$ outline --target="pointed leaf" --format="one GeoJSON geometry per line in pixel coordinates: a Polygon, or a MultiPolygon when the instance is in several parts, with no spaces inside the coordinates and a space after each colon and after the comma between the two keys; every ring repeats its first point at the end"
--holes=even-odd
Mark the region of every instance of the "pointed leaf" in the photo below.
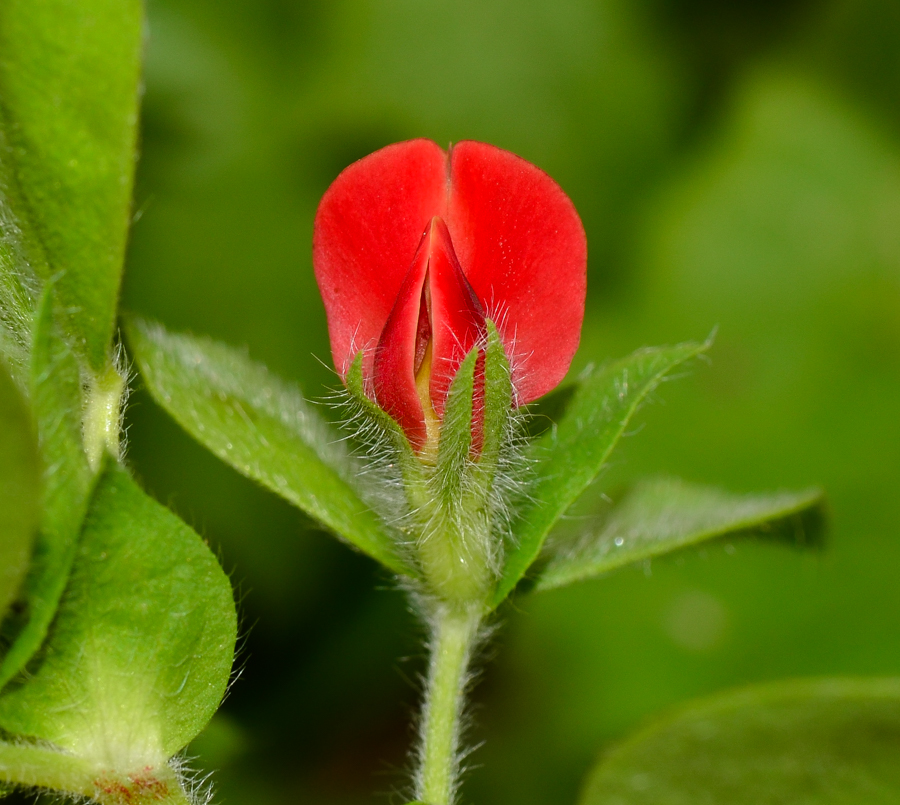
{"type": "Polygon", "coordinates": [[[156,401],[198,441],[231,466],[285,498],[341,538],[399,574],[415,575],[398,554],[391,536],[360,496],[354,479],[359,470],[338,438],[295,389],[268,373],[266,369],[230,347],[207,339],[169,333],[160,325],[134,320],[128,329],[129,339],[146,385],[156,401]]]}
{"type": "Polygon", "coordinates": [[[33,340],[31,394],[32,408],[37,427],[43,471],[42,513],[40,530],[23,592],[25,608],[15,623],[7,624],[7,634],[12,645],[0,663],[0,689],[22,669],[42,643],[66,585],[94,478],[88,466],[82,443],[82,396],[81,377],[77,359],[55,324],[52,300],[48,292],[42,302],[33,340]]]}
{"type": "Polygon", "coordinates": [[[723,803],[730,805],[887,805],[900,801],[900,679],[821,679],[778,682],[720,694],[685,707],[645,729],[609,753],[590,774],[579,805],[685,805],[723,803]]]}
{"type": "Polygon", "coordinates": [[[535,478],[530,494],[530,504],[525,507],[515,528],[517,543],[509,548],[503,575],[494,598],[495,606],[502,602],[538,556],[545,538],[556,521],[596,477],[639,406],[673,370],[706,350],[710,343],[684,343],[671,347],[643,349],[620,361],[592,372],[583,378],[557,428],[548,431],[537,444],[535,478]]]}
{"type": "Polygon", "coordinates": [[[162,766],[203,728],[218,706],[229,679],[236,633],[236,617],[230,584],[203,540],[175,516],[144,494],[122,468],[112,463],[103,473],[91,501],[71,578],[41,661],[32,674],[0,695],[0,726],[9,733],[43,740],[115,774],[162,766]]]}
{"type": "Polygon", "coordinates": [[[4,362],[0,361],[0,621],[16,594],[28,565],[31,546],[40,518],[40,471],[37,443],[32,422],[26,405],[5,368],[4,362]]]}
{"type": "Polygon", "coordinates": [[[545,590],[596,577],[623,566],[668,553],[715,538],[740,533],[787,537],[803,544],[818,543],[823,518],[821,509],[823,498],[820,490],[739,495],[670,478],[657,478],[640,481],[611,509],[596,517],[587,527],[582,527],[577,537],[554,544],[549,561],[537,577],[535,590],[545,590]]]}
{"type": "Polygon", "coordinates": [[[5,206],[16,218],[2,221],[4,231],[12,224],[22,233],[30,262],[44,278],[58,277],[56,285],[60,303],[77,348],[97,371],[104,366],[112,333],[129,219],[135,150],[142,33],[142,6],[139,0],[5,0],[0,6],[0,81],[2,145],[0,156],[0,188],[5,206]]]}

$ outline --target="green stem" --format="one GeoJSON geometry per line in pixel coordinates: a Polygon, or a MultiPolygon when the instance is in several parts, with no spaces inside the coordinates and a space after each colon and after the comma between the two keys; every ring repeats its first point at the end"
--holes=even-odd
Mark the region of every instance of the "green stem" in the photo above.
{"type": "Polygon", "coordinates": [[[145,770],[130,775],[111,773],[95,763],[73,755],[32,745],[0,742],[0,782],[31,788],[40,788],[85,798],[103,805],[132,805],[151,801],[160,805],[190,805],[190,800],[171,768],[165,764],[151,771],[145,770]]]}
{"type": "Polygon", "coordinates": [[[450,805],[454,797],[459,769],[460,718],[463,704],[469,664],[483,615],[483,606],[478,604],[465,607],[440,604],[434,617],[430,662],[424,708],[416,788],[417,798],[427,805],[450,805]]]}

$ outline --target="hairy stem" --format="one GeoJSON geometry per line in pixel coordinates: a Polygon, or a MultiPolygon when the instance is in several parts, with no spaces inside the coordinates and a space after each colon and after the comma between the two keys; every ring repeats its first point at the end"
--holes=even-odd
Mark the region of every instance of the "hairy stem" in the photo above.
{"type": "Polygon", "coordinates": [[[122,774],[105,770],[94,762],[69,754],[29,744],[16,744],[0,741],[0,782],[22,787],[45,789],[86,799],[102,805],[136,805],[153,802],[157,805],[190,805],[190,799],[183,789],[174,771],[166,764],[154,768],[148,767],[135,773],[122,774]]]}
{"type": "Polygon", "coordinates": [[[459,770],[460,719],[463,705],[469,664],[483,615],[483,605],[457,606],[440,603],[434,616],[431,644],[431,654],[420,738],[419,765],[416,781],[416,797],[427,805],[450,805],[454,798],[459,770]]]}

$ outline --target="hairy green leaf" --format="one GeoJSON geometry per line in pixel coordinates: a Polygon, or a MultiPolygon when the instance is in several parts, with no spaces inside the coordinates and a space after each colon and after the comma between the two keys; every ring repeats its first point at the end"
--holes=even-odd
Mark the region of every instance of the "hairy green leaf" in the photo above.
{"type": "Polygon", "coordinates": [[[42,512],[40,529],[23,591],[25,608],[15,622],[8,624],[6,638],[12,645],[0,663],[0,688],[22,669],[42,643],[66,585],[94,478],[88,466],[82,443],[82,396],[81,377],[77,359],[55,323],[52,301],[48,292],[42,302],[33,340],[31,375],[31,402],[38,433],[43,472],[42,512]]]}
{"type": "Polygon", "coordinates": [[[416,575],[399,555],[393,539],[370,508],[362,501],[357,483],[358,468],[335,433],[309,406],[297,389],[275,378],[263,367],[228,346],[205,339],[169,333],[159,325],[135,320],[128,329],[129,339],[143,377],[152,395],[194,438],[235,469],[271,489],[343,539],[399,574],[416,575]]]}
{"type": "Polygon", "coordinates": [[[820,679],[779,682],[722,694],[689,705],[638,733],[603,758],[590,774],[579,805],[780,805],[894,805],[900,798],[900,679],[820,679]]]}
{"type": "Polygon", "coordinates": [[[40,470],[36,436],[27,407],[3,364],[0,360],[0,620],[4,616],[8,606],[16,594],[28,565],[32,541],[39,522],[40,512],[40,470]]]}
{"type": "Polygon", "coordinates": [[[0,6],[0,221],[4,231],[0,259],[4,272],[3,285],[12,285],[26,262],[45,279],[54,278],[60,306],[77,349],[97,371],[104,367],[114,325],[117,297],[129,221],[135,152],[142,35],[142,4],[137,0],[5,0],[0,6]]]}
{"type": "Polygon", "coordinates": [[[623,360],[590,372],[584,376],[568,405],[563,419],[537,442],[533,455],[536,460],[535,476],[528,501],[514,526],[516,542],[509,547],[503,574],[494,598],[495,607],[503,601],[539,555],[545,538],[557,520],[598,474],[639,406],[672,371],[706,350],[709,342],[639,350],[623,360]]]}
{"type": "Polygon", "coordinates": [[[818,543],[822,522],[822,492],[814,489],[797,492],[779,492],[767,494],[735,494],[670,478],[655,478],[638,482],[612,507],[582,525],[575,539],[564,539],[551,546],[549,561],[536,578],[535,590],[545,590],[596,577],[623,566],[668,553],[715,538],[739,533],[756,534],[792,539],[803,544],[818,543]]]}
{"type": "Polygon", "coordinates": [[[229,582],[205,543],[177,517],[144,494],[121,467],[111,462],[97,485],[85,523],[71,577],[44,652],[32,673],[0,695],[0,726],[11,734],[43,740],[114,774],[162,766],[200,731],[217,708],[229,679],[236,633],[235,609],[229,582]]]}
{"type": "Polygon", "coordinates": [[[24,245],[21,231],[11,202],[14,194],[10,187],[10,179],[5,168],[5,162],[9,151],[3,130],[0,125],[0,354],[4,357],[13,376],[22,391],[28,391],[28,368],[35,313],[39,291],[40,282],[24,252],[24,245]]]}

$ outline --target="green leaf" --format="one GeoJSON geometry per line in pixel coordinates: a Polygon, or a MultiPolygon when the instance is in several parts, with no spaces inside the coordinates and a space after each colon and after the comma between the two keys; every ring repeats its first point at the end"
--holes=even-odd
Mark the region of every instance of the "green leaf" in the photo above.
{"type": "Polygon", "coordinates": [[[767,494],[735,494],[670,478],[656,478],[638,482],[612,508],[595,518],[586,529],[582,526],[577,538],[554,544],[550,560],[537,577],[535,590],[545,590],[596,577],[623,566],[668,553],[718,537],[745,533],[789,538],[804,544],[817,543],[821,535],[823,498],[820,490],[813,489],[797,492],[786,491],[767,494]]]}
{"type": "Polygon", "coordinates": [[[0,361],[0,620],[15,596],[27,568],[32,541],[40,519],[40,469],[37,444],[32,421],[25,403],[15,386],[2,361],[0,361]]]}
{"type": "Polygon", "coordinates": [[[134,320],[128,328],[129,340],[150,393],[194,438],[235,469],[271,489],[343,539],[397,573],[414,576],[414,570],[398,555],[394,540],[371,509],[361,499],[357,479],[359,469],[336,434],[309,406],[297,389],[282,382],[236,350],[210,340],[168,333],[162,326],[134,320]]]}
{"type": "Polygon", "coordinates": [[[900,679],[823,679],[779,682],[722,694],[689,705],[638,733],[606,756],[590,774],[579,805],[761,805],[894,805],[900,798],[900,679]]]}
{"type": "Polygon", "coordinates": [[[230,584],[205,543],[177,517],[144,494],[121,467],[111,462],[97,485],[84,526],[71,578],[44,652],[33,673],[0,695],[0,727],[12,734],[41,740],[118,775],[161,766],[200,732],[218,706],[229,679],[236,633],[236,617],[230,584]]]}
{"type": "Polygon", "coordinates": [[[6,625],[11,647],[0,663],[0,689],[25,666],[42,643],[66,585],[94,478],[88,466],[82,443],[82,394],[81,377],[77,359],[56,326],[52,301],[48,292],[42,302],[33,339],[31,390],[32,408],[37,427],[43,471],[42,513],[40,530],[23,592],[26,608],[16,622],[6,625]]]}
{"type": "Polygon", "coordinates": [[[527,503],[514,526],[516,542],[509,546],[504,571],[493,601],[495,607],[504,600],[538,556],[547,535],[558,519],[598,474],[639,406],[672,371],[708,349],[710,342],[642,349],[622,360],[586,374],[568,404],[564,418],[538,441],[534,453],[536,459],[535,476],[527,503]]]}
{"type": "Polygon", "coordinates": [[[0,353],[5,359],[14,379],[24,393],[28,388],[28,367],[31,348],[31,339],[40,283],[24,253],[21,233],[10,202],[11,196],[8,179],[4,174],[4,155],[8,153],[2,126],[0,126],[0,353]]]}
{"type": "Polygon", "coordinates": [[[4,231],[12,225],[22,234],[28,261],[45,280],[55,276],[59,302],[79,354],[84,354],[95,371],[104,368],[114,325],[117,297],[129,222],[135,151],[142,37],[142,6],[139,0],[5,0],[0,6],[0,121],[3,148],[0,154],[0,192],[4,193],[3,211],[14,214],[14,221],[4,215],[4,231]]]}

